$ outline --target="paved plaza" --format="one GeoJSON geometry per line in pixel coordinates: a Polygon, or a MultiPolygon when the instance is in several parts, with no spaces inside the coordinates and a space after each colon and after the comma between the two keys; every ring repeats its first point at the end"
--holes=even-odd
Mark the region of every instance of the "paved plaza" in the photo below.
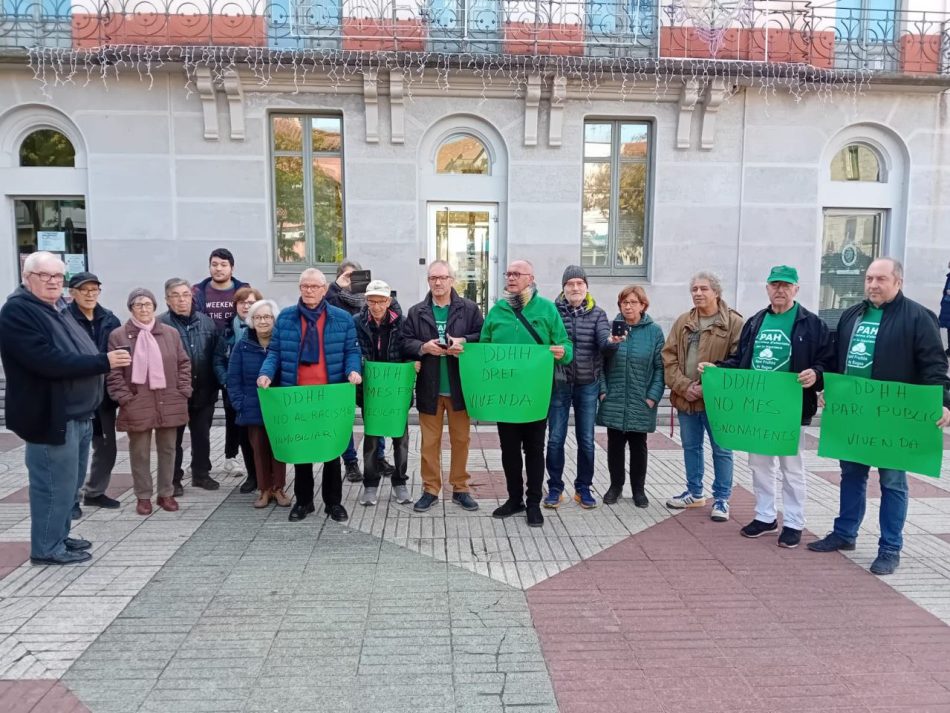
{"type": "MultiPolygon", "coordinates": [[[[179,512],[136,516],[124,437],[110,493],[124,502],[120,511],[88,508],[72,531],[95,542],[91,563],[55,568],[30,566],[28,503],[22,441],[0,431],[0,712],[5,713],[219,712],[270,713],[468,712],[477,713],[675,713],[950,712],[950,466],[939,480],[913,476],[902,568],[893,577],[877,578],[866,571],[876,552],[878,500],[872,498],[856,552],[823,554],[777,548],[775,536],[742,539],[738,529],[752,517],[751,481],[744,455],[738,456],[731,522],[710,522],[708,509],[671,513],[662,501],[684,489],[678,432],[652,434],[647,509],[634,508],[628,488],[620,503],[586,512],[568,501],[556,512],[547,510],[544,529],[529,529],[522,517],[498,522],[489,515],[505,492],[495,427],[478,426],[468,464],[480,512],[465,513],[447,498],[425,515],[391,502],[386,483],[374,508],[357,505],[359,485],[345,484],[346,525],[327,520],[320,512],[301,523],[288,523],[286,508],[252,509],[253,495],[238,494],[240,480],[218,473],[223,488],[213,493],[186,487],[179,512]]],[[[829,531],[838,503],[837,463],[817,457],[817,429],[807,429],[808,541],[829,531]]],[[[418,428],[411,429],[410,469],[413,497],[420,495],[418,428]]],[[[598,433],[596,487],[598,499],[607,486],[605,433],[598,433]]],[[[214,429],[212,447],[217,467],[223,463],[223,429],[214,429]]]]}

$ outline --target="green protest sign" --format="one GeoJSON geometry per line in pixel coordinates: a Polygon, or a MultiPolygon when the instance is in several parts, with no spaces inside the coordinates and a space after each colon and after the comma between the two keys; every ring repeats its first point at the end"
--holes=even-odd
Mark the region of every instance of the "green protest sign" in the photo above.
{"type": "Polygon", "coordinates": [[[553,380],[554,358],[548,346],[538,345],[472,343],[465,345],[459,360],[460,373],[466,405],[470,418],[485,421],[499,421],[511,423],[526,423],[547,418],[553,380]]]}
{"type": "Polygon", "coordinates": [[[330,461],[342,454],[348,445],[353,427],[355,411],[355,387],[349,383],[318,386],[274,387],[258,390],[264,423],[275,458],[286,463],[318,463],[330,461]]]}
{"type": "Polygon", "coordinates": [[[702,375],[702,390],[711,430],[716,442],[720,447],[763,455],[788,456],[798,454],[801,427],[802,389],[794,373],[706,367],[702,375]]]}
{"type": "Polygon", "coordinates": [[[411,403],[414,383],[416,376],[413,363],[391,363],[366,361],[363,370],[363,406],[362,410],[365,435],[400,438],[405,434],[409,407],[411,403]]]}
{"type": "Polygon", "coordinates": [[[835,374],[826,374],[824,391],[825,405],[822,415],[818,455],[881,468],[910,471],[933,477],[940,477],[943,448],[942,430],[935,425],[942,415],[942,387],[935,385],[916,385],[835,374]]]}

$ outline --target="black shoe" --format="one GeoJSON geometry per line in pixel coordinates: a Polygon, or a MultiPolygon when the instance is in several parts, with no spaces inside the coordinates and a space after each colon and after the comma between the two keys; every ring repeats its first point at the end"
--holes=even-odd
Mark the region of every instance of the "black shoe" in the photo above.
{"type": "Polygon", "coordinates": [[[257,482],[255,477],[248,476],[244,482],[240,485],[239,492],[242,494],[248,494],[253,492],[257,490],[257,482]]]}
{"type": "Polygon", "coordinates": [[[527,522],[530,527],[542,527],[544,524],[544,517],[542,512],[540,506],[535,504],[527,507],[527,522]]]}
{"type": "Polygon", "coordinates": [[[216,490],[220,488],[220,484],[209,475],[199,476],[192,476],[192,485],[195,487],[211,491],[216,490]]]}
{"type": "Polygon", "coordinates": [[[71,513],[71,519],[76,520],[81,518],[83,514],[82,510],[79,504],[77,503],[73,505],[71,513]]]}
{"type": "Polygon", "coordinates": [[[325,506],[324,512],[333,520],[337,522],[346,522],[348,519],[348,514],[345,508],[340,504],[329,506],[325,506]]]}
{"type": "Polygon", "coordinates": [[[633,495],[633,500],[636,507],[641,508],[645,508],[649,506],[649,500],[644,492],[635,492],[633,495]]]}
{"type": "Polygon", "coordinates": [[[840,550],[845,551],[852,551],[856,548],[854,543],[850,543],[832,531],[822,539],[807,544],[807,549],[817,552],[831,552],[840,550]]]}
{"type": "Polygon", "coordinates": [[[93,556],[87,551],[78,551],[68,550],[63,554],[48,558],[44,558],[30,557],[31,564],[38,565],[66,565],[84,562],[90,560],[93,556]]]}
{"type": "Polygon", "coordinates": [[[611,505],[616,503],[621,495],[621,489],[612,487],[610,487],[604,494],[603,499],[603,503],[607,505],[611,505]]]}
{"type": "Polygon", "coordinates": [[[173,497],[179,497],[183,496],[184,492],[183,486],[182,486],[181,482],[173,482],[173,497]]]}
{"type": "Polygon", "coordinates": [[[471,496],[468,492],[463,492],[459,493],[454,493],[452,497],[452,501],[468,511],[475,511],[479,509],[479,505],[471,496]]]}
{"type": "Polygon", "coordinates": [[[389,463],[385,458],[380,458],[377,462],[377,468],[382,477],[391,477],[395,473],[395,469],[394,465],[389,463]]]}
{"type": "Polygon", "coordinates": [[[779,547],[792,549],[797,547],[800,543],[802,531],[800,530],[788,527],[783,527],[780,535],[778,539],[778,545],[779,547]]]}
{"type": "Polygon", "coordinates": [[[889,575],[894,573],[900,565],[900,557],[899,553],[891,552],[880,552],[870,567],[870,572],[876,575],[889,575]]]}
{"type": "Polygon", "coordinates": [[[315,508],[313,503],[307,504],[295,503],[290,512],[288,518],[289,521],[294,522],[304,520],[308,514],[315,512],[315,508]]]}
{"type": "Polygon", "coordinates": [[[439,497],[430,493],[424,492],[417,502],[413,505],[413,510],[417,512],[425,512],[432,508],[439,501],[439,497]]]}
{"type": "Polygon", "coordinates": [[[92,546],[91,542],[82,538],[78,538],[66,537],[64,543],[68,551],[82,551],[90,549],[92,546]]]}
{"type": "Polygon", "coordinates": [[[744,537],[751,538],[757,538],[764,534],[777,531],[778,526],[775,520],[769,523],[755,519],[740,530],[740,534],[744,537]]]}
{"type": "Polygon", "coordinates": [[[497,519],[503,519],[525,511],[525,505],[520,502],[516,503],[510,500],[509,500],[493,511],[492,516],[497,519]]]}
{"type": "Polygon", "coordinates": [[[345,470],[344,477],[350,482],[361,482],[363,479],[363,475],[360,469],[358,461],[353,461],[344,463],[345,470]]]}
{"type": "Polygon", "coordinates": [[[120,507],[121,503],[117,500],[110,497],[105,494],[101,494],[97,496],[84,496],[83,501],[83,505],[88,506],[92,506],[109,509],[116,509],[120,507]]]}

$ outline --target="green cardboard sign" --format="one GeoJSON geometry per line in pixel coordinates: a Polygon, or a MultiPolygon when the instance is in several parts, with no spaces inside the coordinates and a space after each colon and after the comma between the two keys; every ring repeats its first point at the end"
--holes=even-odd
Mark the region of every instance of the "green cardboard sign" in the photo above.
{"type": "Polygon", "coordinates": [[[547,345],[472,343],[464,345],[464,350],[459,357],[460,374],[466,405],[470,418],[485,421],[498,421],[510,423],[527,423],[547,418],[553,381],[554,357],[547,345]]]}
{"type": "Polygon", "coordinates": [[[275,458],[285,463],[295,464],[328,462],[338,457],[345,451],[352,433],[355,413],[355,386],[349,383],[318,386],[274,387],[258,390],[264,423],[275,458]]]}
{"type": "Polygon", "coordinates": [[[935,385],[916,385],[835,374],[825,374],[825,406],[822,414],[818,455],[881,468],[909,471],[933,477],[940,477],[943,448],[942,430],[935,425],[942,415],[942,387],[935,385]]]}
{"type": "Polygon", "coordinates": [[[762,455],[789,456],[798,454],[801,431],[802,389],[795,373],[706,367],[702,375],[703,397],[713,437],[720,447],[762,455]]]}
{"type": "Polygon", "coordinates": [[[406,431],[409,406],[411,402],[416,375],[413,363],[393,363],[365,361],[363,371],[363,409],[364,434],[368,435],[398,438],[403,436],[406,431]]]}

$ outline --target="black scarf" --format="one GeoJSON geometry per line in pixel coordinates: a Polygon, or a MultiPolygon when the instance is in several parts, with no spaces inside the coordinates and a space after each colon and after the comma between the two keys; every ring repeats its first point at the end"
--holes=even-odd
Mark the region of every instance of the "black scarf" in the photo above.
{"type": "Polygon", "coordinates": [[[320,364],[320,340],[321,336],[316,322],[326,310],[326,301],[322,300],[315,308],[307,308],[300,299],[297,306],[298,312],[305,322],[306,326],[302,341],[302,346],[300,354],[300,364],[320,364]]]}

